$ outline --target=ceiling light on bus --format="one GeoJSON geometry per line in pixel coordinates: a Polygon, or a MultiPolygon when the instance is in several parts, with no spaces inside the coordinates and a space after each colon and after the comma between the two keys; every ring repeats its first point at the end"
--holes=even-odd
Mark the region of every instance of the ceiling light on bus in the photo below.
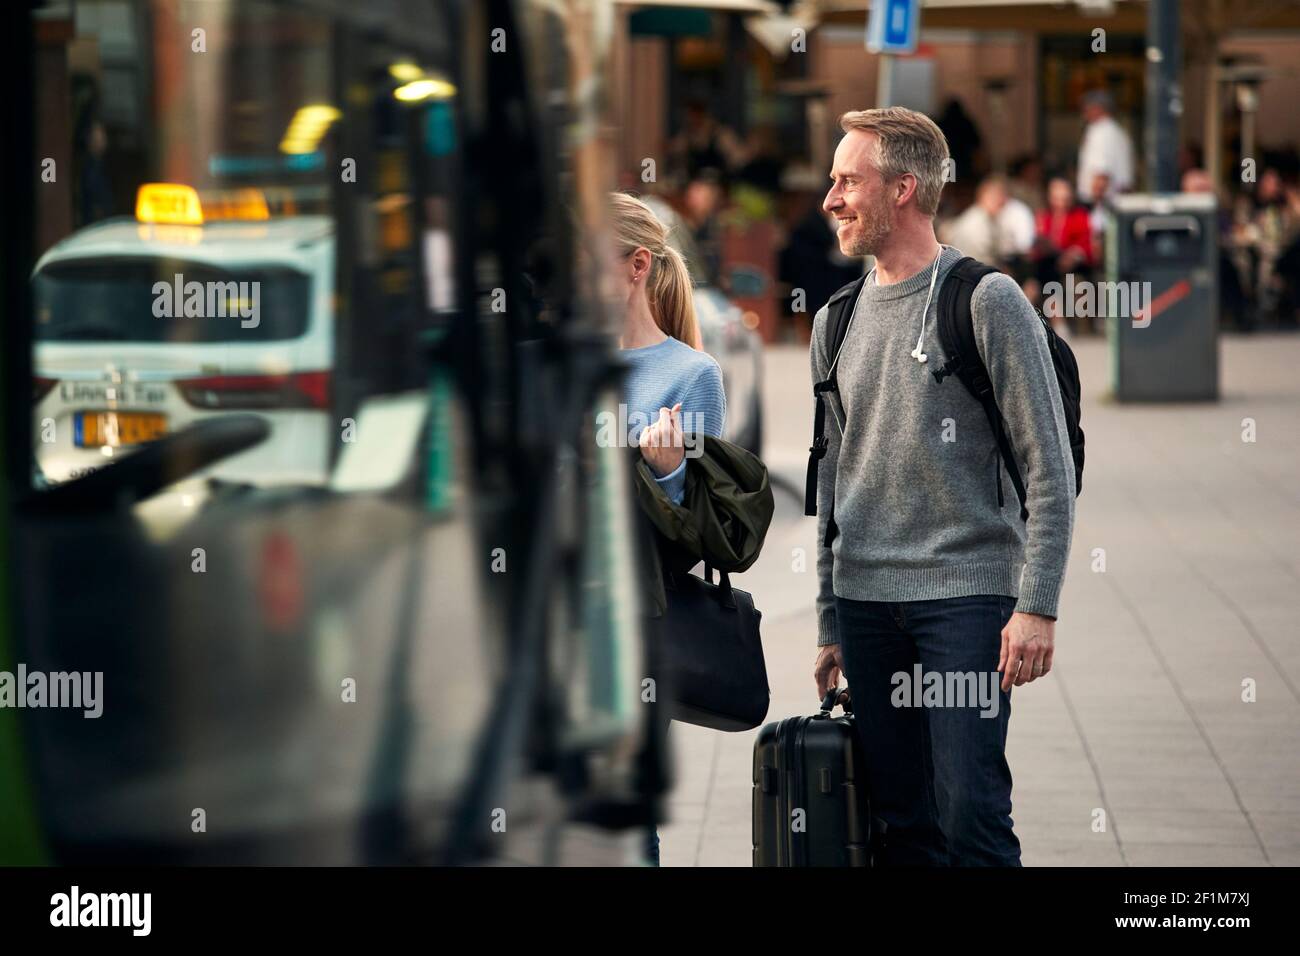
{"type": "Polygon", "coordinates": [[[280,145],[280,152],[292,155],[309,154],[315,152],[330,125],[341,117],[341,112],[335,107],[323,104],[311,104],[299,108],[292,119],[280,145]]]}
{"type": "Polygon", "coordinates": [[[399,61],[390,65],[388,69],[390,76],[403,83],[409,83],[424,77],[424,70],[412,61],[399,61]]]}
{"type": "Polygon", "coordinates": [[[189,225],[203,225],[204,219],[198,195],[194,188],[188,185],[167,183],[147,183],[140,187],[137,194],[136,219],[142,223],[189,225]]]}
{"type": "Polygon", "coordinates": [[[404,102],[415,102],[431,99],[445,100],[454,97],[457,91],[455,85],[445,80],[430,78],[426,77],[406,83],[394,90],[394,97],[398,100],[404,102]]]}

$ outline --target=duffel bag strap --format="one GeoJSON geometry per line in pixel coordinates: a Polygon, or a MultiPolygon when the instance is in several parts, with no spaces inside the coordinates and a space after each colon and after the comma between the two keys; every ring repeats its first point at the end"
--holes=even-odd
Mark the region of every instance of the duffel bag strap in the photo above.
{"type": "MultiPolygon", "coordinates": [[[[719,598],[724,607],[734,608],[735,604],[728,573],[719,571],[718,575],[720,580],[716,583],[719,588],[719,598]]],[[[711,585],[715,584],[714,577],[715,569],[705,561],[705,581],[711,585]]]]}

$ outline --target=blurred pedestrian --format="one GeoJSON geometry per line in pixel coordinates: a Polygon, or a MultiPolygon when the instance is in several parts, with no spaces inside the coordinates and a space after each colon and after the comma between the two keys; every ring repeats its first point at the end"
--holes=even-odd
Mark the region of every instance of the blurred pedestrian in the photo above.
{"type": "Polygon", "coordinates": [[[1073,188],[1065,177],[1059,175],[1048,182],[1048,206],[1039,212],[1036,218],[1036,231],[1044,257],[1050,260],[1059,274],[1081,269],[1090,269],[1096,265],[1088,210],[1076,201],[1073,188]]]}
{"type": "Polygon", "coordinates": [[[1046,192],[1044,180],[1044,171],[1042,161],[1034,154],[1024,154],[1013,161],[1010,166],[1010,174],[1008,180],[1008,191],[1011,196],[1019,200],[1035,212],[1043,208],[1046,202],[1046,192]]]}
{"type": "Polygon", "coordinates": [[[843,255],[836,239],[835,218],[823,210],[819,197],[791,232],[787,246],[781,251],[779,273],[782,284],[791,290],[792,314],[796,293],[802,292],[798,299],[804,310],[801,316],[803,321],[802,334],[806,337],[809,332],[809,310],[815,310],[843,285],[861,275],[862,269],[860,261],[843,255]]]}
{"type": "MultiPolygon", "coordinates": [[[[1089,279],[1095,265],[1093,233],[1088,210],[1076,201],[1073,188],[1065,176],[1051,178],[1048,185],[1048,205],[1036,216],[1035,273],[1039,287],[1045,289],[1049,283],[1065,284],[1066,276],[1074,274],[1080,279],[1089,279]]],[[[1064,328],[1066,316],[1054,313],[1050,306],[1044,312],[1059,332],[1064,328]]],[[[1088,325],[1091,319],[1080,317],[1079,322],[1088,325]]]]}
{"type": "Polygon", "coordinates": [[[1027,277],[1036,236],[1035,214],[1033,208],[1011,192],[1008,184],[1007,198],[998,216],[997,225],[998,232],[997,261],[1006,272],[1021,281],[1027,277]]]}
{"type": "Polygon", "coordinates": [[[689,230],[700,261],[693,263],[698,277],[711,286],[721,287],[723,232],[720,216],[724,195],[717,171],[712,169],[704,169],[687,184],[683,195],[681,219],[685,227],[689,230]]]}
{"type": "Polygon", "coordinates": [[[1275,264],[1275,271],[1280,292],[1278,318],[1279,324],[1284,328],[1295,329],[1300,319],[1300,225],[1300,188],[1294,183],[1283,185],[1290,231],[1275,264]]]}
{"type": "Polygon", "coordinates": [[[705,170],[713,170],[724,184],[728,183],[731,175],[745,159],[744,145],[732,130],[719,122],[710,114],[704,100],[693,98],[686,103],[682,130],[668,142],[669,152],[687,181],[698,178],[705,170]]]}
{"type": "Polygon", "coordinates": [[[1244,332],[1252,330],[1253,324],[1246,288],[1237,259],[1240,250],[1236,249],[1233,213],[1227,204],[1220,202],[1212,179],[1206,170],[1195,166],[1184,170],[1180,183],[1182,192],[1192,194],[1210,194],[1216,197],[1216,220],[1218,235],[1218,273],[1220,324],[1244,332]]]}
{"type": "Polygon", "coordinates": [[[1079,196],[1092,199],[1094,183],[1098,175],[1103,174],[1107,177],[1104,198],[1108,199],[1119,193],[1128,191],[1134,185],[1134,165],[1132,141],[1127,132],[1113,117],[1113,100],[1106,90],[1093,90],[1083,96],[1083,115],[1086,124],[1078,155],[1077,184],[1079,196]]]}
{"type": "Polygon", "coordinates": [[[1108,197],[1113,194],[1111,177],[1107,173],[1097,172],[1091,178],[1089,188],[1081,197],[1089,209],[1089,220],[1094,239],[1094,247],[1099,250],[1103,248],[1104,236],[1109,215],[1108,197]]]}
{"type": "Polygon", "coordinates": [[[1295,324],[1296,298],[1293,281],[1289,282],[1286,270],[1297,257],[1290,249],[1300,235],[1300,212],[1288,198],[1288,191],[1278,170],[1270,167],[1261,173],[1250,203],[1247,223],[1243,235],[1252,254],[1254,287],[1257,312],[1260,320],[1290,326],[1295,324]]]}
{"type": "Polygon", "coordinates": [[[1021,248],[1026,253],[1033,243],[1033,215],[1021,202],[1007,217],[1010,200],[1005,179],[997,174],[983,179],[977,188],[974,202],[943,230],[945,241],[972,257],[1004,269],[1021,248]],[[1024,228],[1026,224],[1022,212],[1028,216],[1028,230],[1024,228]]]}
{"type": "Polygon", "coordinates": [[[78,159],[77,226],[86,226],[107,218],[113,214],[113,197],[104,157],[108,149],[108,138],[105,126],[95,115],[88,113],[84,119],[76,140],[76,154],[78,159]]]}
{"type": "Polygon", "coordinates": [[[946,102],[936,122],[947,142],[952,166],[958,181],[974,180],[983,170],[977,168],[982,141],[979,129],[966,110],[960,99],[951,96],[946,102]]]}
{"type": "Polygon", "coordinates": [[[781,192],[784,163],[780,154],[777,131],[772,126],[755,126],[746,140],[740,157],[741,163],[735,177],[738,182],[774,197],[781,192]]]}
{"type": "Polygon", "coordinates": [[[1193,193],[1212,194],[1216,193],[1212,179],[1206,170],[1198,167],[1191,167],[1184,171],[1180,180],[1181,191],[1185,193],[1193,193]]]}

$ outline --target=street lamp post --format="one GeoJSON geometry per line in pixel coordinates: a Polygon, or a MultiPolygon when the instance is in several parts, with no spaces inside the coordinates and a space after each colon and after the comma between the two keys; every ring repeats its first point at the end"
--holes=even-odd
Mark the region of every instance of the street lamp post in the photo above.
{"type": "Polygon", "coordinates": [[[1147,103],[1145,129],[1147,177],[1148,187],[1154,192],[1176,192],[1179,187],[1178,155],[1180,120],[1184,108],[1180,77],[1182,64],[1179,5],[1178,0],[1151,0],[1148,4],[1147,37],[1147,103]]]}

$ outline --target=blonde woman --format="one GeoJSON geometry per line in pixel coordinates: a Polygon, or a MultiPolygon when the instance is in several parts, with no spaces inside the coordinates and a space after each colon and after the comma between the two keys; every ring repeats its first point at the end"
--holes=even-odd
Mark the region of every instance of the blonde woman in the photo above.
{"type": "MultiPolygon", "coordinates": [[[[725,415],[725,399],[721,371],[716,361],[700,348],[701,338],[694,308],[691,278],[681,254],[667,243],[668,229],[645,203],[629,194],[615,193],[610,196],[612,231],[616,245],[611,286],[624,306],[620,350],[630,368],[625,379],[623,397],[629,424],[644,423],[639,435],[629,427],[629,440],[638,440],[641,454],[667,496],[678,505],[684,499],[686,472],[685,432],[721,437],[725,415]]],[[[648,828],[645,851],[648,864],[659,866],[659,837],[655,827],[648,828]]]]}
{"type": "Polygon", "coordinates": [[[645,203],[629,194],[615,193],[611,195],[611,224],[616,246],[614,284],[621,304],[625,305],[620,347],[630,369],[625,380],[623,399],[630,423],[645,424],[638,435],[641,453],[667,495],[676,503],[682,502],[685,486],[686,460],[683,433],[703,433],[720,438],[724,426],[725,400],[721,371],[716,361],[700,349],[700,333],[694,309],[691,278],[681,255],[667,243],[668,229],[645,203]]]}

